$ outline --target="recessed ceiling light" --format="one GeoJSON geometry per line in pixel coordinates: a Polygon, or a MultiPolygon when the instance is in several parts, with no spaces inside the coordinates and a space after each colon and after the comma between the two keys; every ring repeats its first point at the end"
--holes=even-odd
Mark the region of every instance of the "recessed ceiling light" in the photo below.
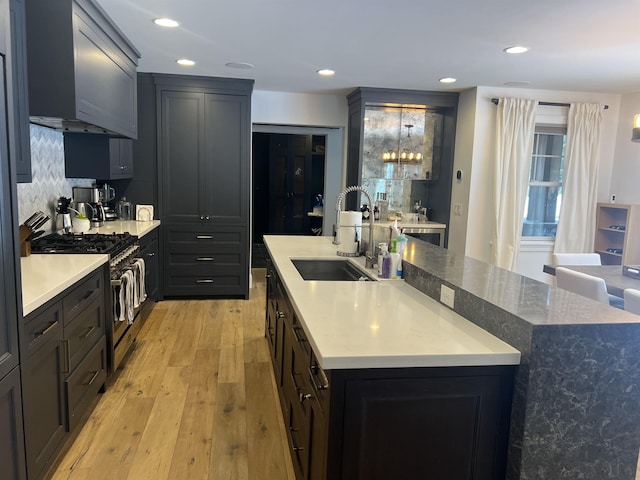
{"type": "Polygon", "coordinates": [[[230,62],[225,64],[226,67],[237,69],[250,69],[254,68],[254,65],[249,63],[243,62],[230,62]]]}
{"type": "Polygon", "coordinates": [[[439,81],[444,84],[450,84],[455,83],[457,79],[456,78],[448,77],[444,77],[446,78],[441,78],[439,81]]]}
{"type": "Polygon", "coordinates": [[[518,54],[523,53],[528,51],[528,48],[523,46],[514,46],[506,48],[503,50],[505,53],[514,54],[518,54]]]}
{"type": "Polygon", "coordinates": [[[169,28],[174,28],[180,26],[179,22],[176,21],[169,18],[158,18],[153,20],[156,25],[169,28]]]}
{"type": "Polygon", "coordinates": [[[317,71],[318,74],[322,76],[333,76],[335,73],[335,71],[328,69],[321,69],[317,71]]]}
{"type": "Polygon", "coordinates": [[[185,58],[177,60],[177,63],[182,66],[193,66],[197,63],[195,61],[188,59],[185,58]]]}

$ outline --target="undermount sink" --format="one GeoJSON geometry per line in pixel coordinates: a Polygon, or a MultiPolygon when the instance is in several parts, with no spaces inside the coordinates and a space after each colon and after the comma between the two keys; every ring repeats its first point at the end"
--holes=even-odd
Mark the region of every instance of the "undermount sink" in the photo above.
{"type": "Polygon", "coordinates": [[[292,262],[304,280],[331,281],[373,281],[375,278],[359,269],[346,259],[291,259],[292,262]]]}

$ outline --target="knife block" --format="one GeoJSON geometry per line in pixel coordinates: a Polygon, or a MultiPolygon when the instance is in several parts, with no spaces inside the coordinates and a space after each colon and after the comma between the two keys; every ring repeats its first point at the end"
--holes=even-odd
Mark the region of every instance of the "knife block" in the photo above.
{"type": "Polygon", "coordinates": [[[26,257],[30,256],[31,252],[31,242],[29,238],[34,232],[25,225],[20,225],[19,229],[20,249],[20,253],[21,257],[26,257]]]}

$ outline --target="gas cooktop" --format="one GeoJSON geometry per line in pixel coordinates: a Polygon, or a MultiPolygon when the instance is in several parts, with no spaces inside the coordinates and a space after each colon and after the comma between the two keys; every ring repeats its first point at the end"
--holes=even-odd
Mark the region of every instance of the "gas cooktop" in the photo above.
{"type": "Polygon", "coordinates": [[[136,242],[137,237],[127,232],[119,234],[118,233],[106,234],[61,234],[55,233],[41,237],[32,240],[31,247],[31,253],[57,253],[70,254],[95,253],[108,254],[112,256],[119,253],[127,247],[136,242]]]}

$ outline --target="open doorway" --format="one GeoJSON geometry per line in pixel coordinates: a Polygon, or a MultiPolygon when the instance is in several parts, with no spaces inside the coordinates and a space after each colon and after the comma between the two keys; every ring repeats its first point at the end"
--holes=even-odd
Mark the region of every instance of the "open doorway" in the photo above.
{"type": "Polygon", "coordinates": [[[324,205],[326,134],[273,133],[254,132],[252,140],[252,173],[253,183],[252,208],[253,214],[252,237],[252,267],[259,268],[264,266],[265,251],[262,237],[266,234],[309,235],[322,235],[323,225],[323,212],[319,207],[324,205]]]}

